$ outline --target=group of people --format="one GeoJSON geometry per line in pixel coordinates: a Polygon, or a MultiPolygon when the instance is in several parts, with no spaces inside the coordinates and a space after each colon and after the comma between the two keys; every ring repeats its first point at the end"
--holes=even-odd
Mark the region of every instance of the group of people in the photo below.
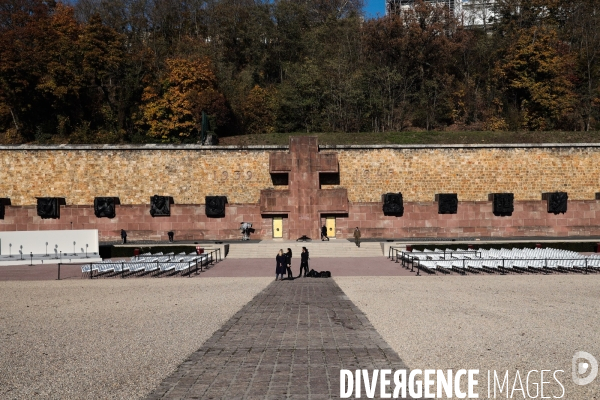
{"type": "MultiPolygon", "coordinates": [[[[294,279],[293,274],[291,269],[292,251],[289,247],[286,253],[283,252],[283,249],[280,249],[276,258],[276,280],[283,280],[283,276],[287,271],[288,279],[290,280],[294,279]]],[[[302,276],[306,277],[308,273],[308,267],[309,253],[306,247],[302,247],[301,259],[300,268],[300,272],[298,278],[302,276]]]]}

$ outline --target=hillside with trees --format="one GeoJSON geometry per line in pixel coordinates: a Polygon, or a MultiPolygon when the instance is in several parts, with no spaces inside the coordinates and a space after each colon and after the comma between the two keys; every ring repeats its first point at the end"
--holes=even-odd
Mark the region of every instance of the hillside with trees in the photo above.
{"type": "Polygon", "coordinates": [[[480,28],[467,28],[446,9],[422,2],[403,14],[365,20],[360,0],[189,0],[80,0],[73,6],[48,0],[0,0],[0,143],[198,143],[203,112],[208,116],[210,130],[223,138],[234,135],[329,132],[335,134],[380,135],[393,132],[556,132],[590,132],[600,129],[600,3],[595,0],[497,0],[494,19],[480,28]]]}

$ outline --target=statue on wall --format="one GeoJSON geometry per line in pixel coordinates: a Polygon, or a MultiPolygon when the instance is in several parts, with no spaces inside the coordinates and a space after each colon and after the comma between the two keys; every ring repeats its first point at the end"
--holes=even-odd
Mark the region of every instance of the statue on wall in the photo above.
{"type": "Polygon", "coordinates": [[[436,199],[438,202],[438,214],[457,214],[458,202],[457,194],[449,194],[437,194],[436,199]]]}
{"type": "Polygon", "coordinates": [[[114,218],[116,214],[115,210],[115,206],[116,202],[114,197],[96,197],[94,200],[94,212],[97,218],[114,218]]]}
{"type": "Polygon", "coordinates": [[[496,216],[511,216],[514,210],[514,193],[493,193],[493,214],[496,216]]]}
{"type": "Polygon", "coordinates": [[[45,197],[43,198],[37,198],[37,214],[43,219],[60,219],[60,211],[59,198],[49,197],[45,197]]]}
{"type": "Polygon", "coordinates": [[[564,192],[555,192],[551,193],[548,193],[547,200],[547,207],[548,213],[552,213],[556,215],[560,213],[564,214],[567,210],[568,193],[564,192]]]}
{"type": "Polygon", "coordinates": [[[403,202],[403,197],[401,193],[387,193],[383,195],[383,211],[384,215],[388,216],[403,216],[404,209],[403,202]]]}
{"type": "Polygon", "coordinates": [[[163,216],[170,216],[170,205],[173,199],[169,196],[161,196],[155,195],[151,197],[151,204],[150,213],[152,217],[163,216]]]}
{"type": "Polygon", "coordinates": [[[227,196],[205,196],[205,212],[207,217],[214,218],[220,218],[225,217],[225,205],[227,202],[227,196]]]}

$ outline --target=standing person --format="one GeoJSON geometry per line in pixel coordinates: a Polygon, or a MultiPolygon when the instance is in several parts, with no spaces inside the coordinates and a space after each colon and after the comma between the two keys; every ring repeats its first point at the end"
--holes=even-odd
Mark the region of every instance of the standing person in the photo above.
{"type": "Polygon", "coordinates": [[[127,234],[125,230],[123,229],[121,229],[121,233],[122,243],[125,244],[127,243],[127,234]]]}
{"type": "Polygon", "coordinates": [[[306,247],[302,247],[301,259],[300,268],[300,273],[298,277],[302,276],[302,274],[305,278],[308,272],[308,267],[309,253],[306,247]]]}
{"type": "Polygon", "coordinates": [[[293,278],[293,274],[291,269],[292,251],[290,248],[288,248],[286,254],[286,265],[288,277],[288,279],[292,280],[293,278]]]}
{"type": "Polygon", "coordinates": [[[354,235],[355,243],[357,247],[360,247],[360,243],[361,233],[358,227],[357,226],[354,232],[354,235]]]}
{"type": "Polygon", "coordinates": [[[327,235],[327,229],[325,225],[323,225],[321,229],[321,239],[322,241],[326,240],[329,241],[329,239],[327,235]]]}
{"type": "Polygon", "coordinates": [[[284,254],[282,249],[280,249],[277,256],[276,257],[276,281],[278,280],[282,280],[283,278],[283,274],[285,273],[286,269],[287,258],[284,254]]]}

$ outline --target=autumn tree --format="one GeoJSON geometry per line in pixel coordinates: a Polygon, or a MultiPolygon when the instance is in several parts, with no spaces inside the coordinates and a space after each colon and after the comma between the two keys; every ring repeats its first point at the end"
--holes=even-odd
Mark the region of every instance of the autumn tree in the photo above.
{"type": "Polygon", "coordinates": [[[267,133],[272,133],[275,129],[275,97],[271,91],[260,87],[257,84],[249,93],[243,105],[243,120],[244,132],[248,134],[267,133]]]}
{"type": "Polygon", "coordinates": [[[581,122],[584,130],[588,131],[600,121],[600,4],[593,0],[578,0],[566,3],[564,8],[568,11],[563,36],[567,40],[572,44],[572,48],[575,54],[577,72],[576,91],[579,95],[577,109],[581,117],[581,122]]]}
{"type": "Polygon", "coordinates": [[[197,141],[201,126],[202,119],[201,114],[203,110],[215,116],[218,122],[222,122],[226,115],[226,107],[224,98],[217,88],[217,82],[210,61],[206,59],[189,60],[178,58],[166,60],[166,75],[160,86],[156,85],[147,87],[144,91],[142,99],[141,113],[138,126],[151,137],[158,138],[164,142],[176,142],[197,141]]]}
{"type": "Polygon", "coordinates": [[[362,0],[151,0],[79,0],[72,5],[43,0],[0,0],[0,141],[14,143],[196,142],[202,111],[207,112],[220,135],[267,132],[322,131],[354,132],[462,129],[596,129],[600,128],[600,11],[596,0],[495,0],[483,27],[463,26],[461,18],[440,2],[418,1],[410,8],[397,10],[381,18],[368,19],[362,13],[362,0]]]}
{"type": "Polygon", "coordinates": [[[73,8],[60,3],[53,5],[42,3],[20,3],[20,8],[3,7],[7,14],[3,16],[6,22],[0,30],[0,98],[4,106],[0,108],[10,115],[12,122],[11,130],[16,131],[21,141],[37,140],[42,142],[61,141],[75,142],[84,141],[94,141],[95,136],[78,137],[77,132],[102,130],[109,125],[118,130],[114,115],[110,110],[115,97],[110,88],[116,88],[124,57],[123,43],[119,35],[102,24],[99,18],[92,19],[85,27],[75,19],[73,8]]]}
{"type": "Polygon", "coordinates": [[[50,32],[50,19],[55,5],[37,0],[2,0],[0,6],[0,117],[7,132],[6,140],[10,142],[19,142],[33,138],[35,127],[47,117],[44,111],[44,100],[36,88],[45,71],[45,65],[49,59],[46,49],[50,32]]]}
{"type": "Polygon", "coordinates": [[[520,31],[514,39],[514,45],[507,49],[502,60],[497,63],[496,71],[499,85],[503,88],[507,99],[520,113],[519,123],[523,128],[535,130],[543,130],[559,127],[566,117],[573,111],[574,99],[573,86],[569,72],[573,66],[573,60],[566,45],[557,38],[556,31],[550,28],[534,26],[520,31]]]}

